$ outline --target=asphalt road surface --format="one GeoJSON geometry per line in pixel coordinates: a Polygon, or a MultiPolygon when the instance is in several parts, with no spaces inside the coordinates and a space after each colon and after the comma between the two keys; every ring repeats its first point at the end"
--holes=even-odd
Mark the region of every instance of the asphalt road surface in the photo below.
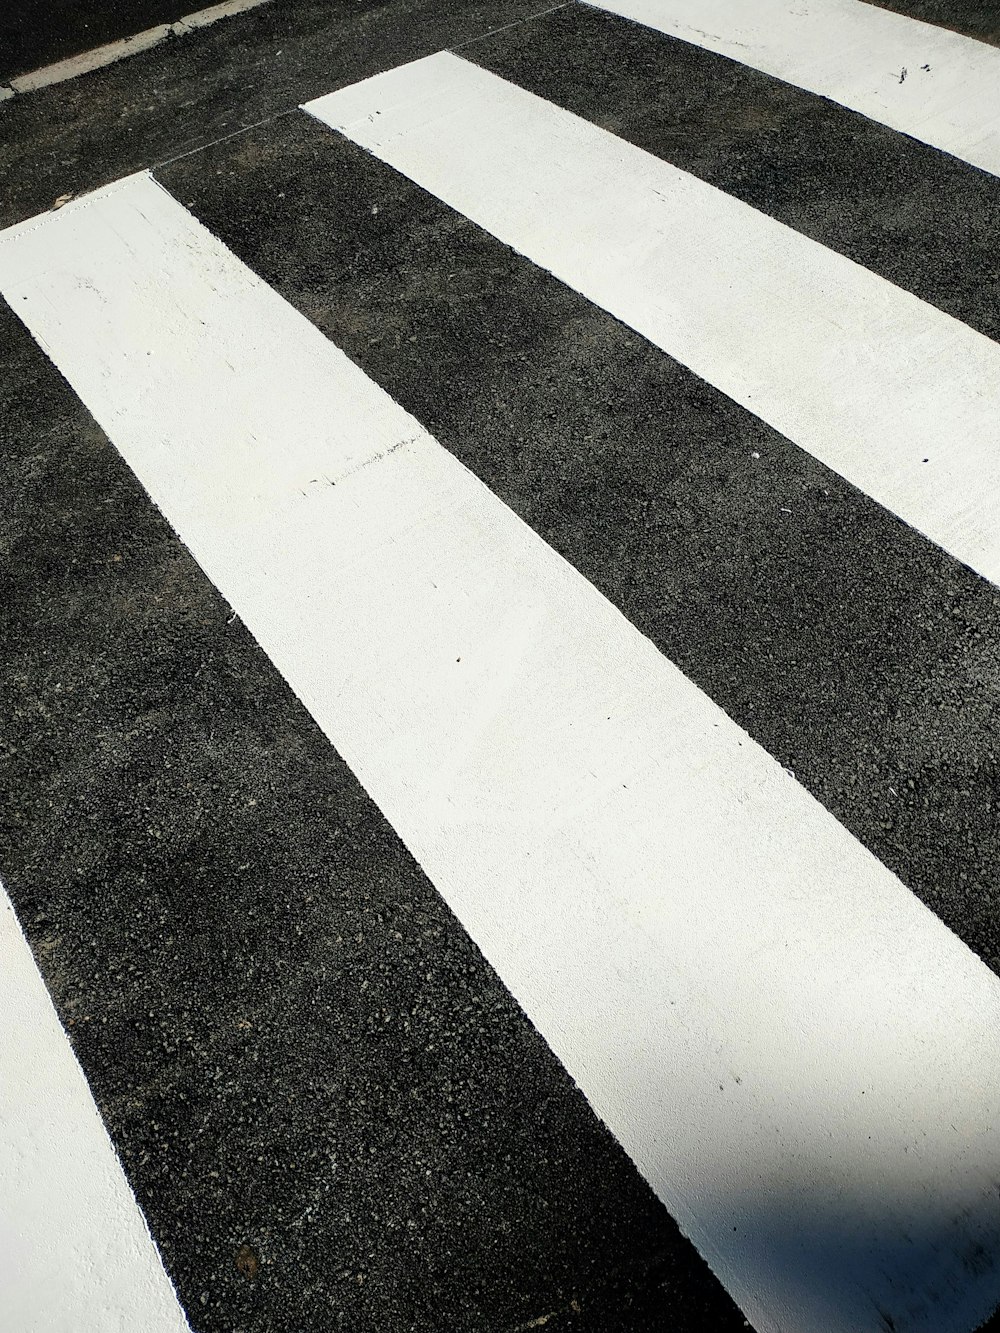
{"type": "Polygon", "coordinates": [[[150,3],[8,8],[0,26],[0,333],[0,549],[4,708],[0,749],[0,1326],[14,1333],[307,1333],[346,1330],[846,1333],[966,1333],[1000,1327],[1000,789],[1000,18],[985,1],[622,0],[614,4],[269,1],[47,87],[21,90],[20,76],[191,12],[150,3]]]}

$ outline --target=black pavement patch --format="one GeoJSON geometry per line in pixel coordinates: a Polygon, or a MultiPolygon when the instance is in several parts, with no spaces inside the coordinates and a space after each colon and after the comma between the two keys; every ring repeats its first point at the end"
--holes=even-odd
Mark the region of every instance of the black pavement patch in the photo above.
{"type": "Polygon", "coordinates": [[[736,404],[581,297],[361,149],[304,115],[261,128],[157,172],[158,178],[245,261],[350,355],[761,743],[994,968],[1000,972],[998,755],[1000,751],[1000,593],[736,404]]]}
{"type": "Polygon", "coordinates": [[[586,6],[573,6],[545,16],[526,27],[469,44],[462,55],[717,187],[926,300],[988,336],[1000,339],[1000,185],[998,178],[836,104],[722,56],[586,6]]]}
{"type": "Polygon", "coordinates": [[[319,0],[276,0],[86,75],[0,103],[0,176],[5,186],[0,203],[0,228],[49,209],[63,195],[83,193],[296,107],[299,103],[383,70],[521,20],[546,7],[542,0],[319,0]]]}
{"type": "Polygon", "coordinates": [[[551,1314],[545,1329],[733,1332],[744,1320],[627,1160],[355,779],[155,509],[123,461],[7,307],[0,304],[0,342],[8,367],[0,392],[6,439],[0,463],[0,626],[5,717],[0,754],[5,814],[0,830],[0,872],[196,1333],[317,1333],[335,1328],[505,1333],[551,1314]]]}

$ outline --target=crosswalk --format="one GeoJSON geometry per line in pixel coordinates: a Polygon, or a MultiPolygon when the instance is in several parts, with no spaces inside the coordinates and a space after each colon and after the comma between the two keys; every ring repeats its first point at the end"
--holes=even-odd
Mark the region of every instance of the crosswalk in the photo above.
{"type": "MultiPolygon", "coordinates": [[[[111,1138],[29,971],[31,1018],[4,1020],[5,1063],[27,1070],[40,1037],[64,1089],[45,1139],[27,1133],[42,1094],[14,1081],[6,1165],[7,1287],[24,1329],[646,1328],[972,1333],[1000,1304],[998,941],[993,913],[1000,523],[994,503],[1000,364],[988,291],[997,261],[981,238],[1000,214],[993,48],[857,3],[754,5],[725,38],[726,6],[653,0],[637,6],[568,6],[472,46],[398,66],[185,158],[135,175],[0,233],[0,285],[12,358],[12,459],[28,501],[10,517],[12,725],[19,789],[1,872],[111,1138]],[[854,154],[906,163],[912,224],[783,192],[775,206],[725,178],[733,128],[709,81],[730,78],[730,57],[747,62],[825,143],[850,127],[854,154]],[[873,25],[909,52],[929,50],[969,92],[958,124],[947,92],[928,116],[834,76],[873,25]],[[716,126],[698,131],[700,160],[677,163],[662,125],[686,85],[662,73],[698,47],[716,126]],[[936,284],[924,232],[943,170],[970,216],[953,249],[965,284],[936,284]],[[64,468],[59,514],[31,533],[38,477],[64,468]],[[636,104],[610,108],[601,78],[619,45],[636,104]],[[741,55],[750,29],[783,40],[783,57],[741,55]],[[62,1206],[66,1143],[89,1134],[62,1206]],[[51,1273],[65,1249],[97,1282],[51,1273]]],[[[24,960],[24,944],[8,911],[4,950],[24,960]]]]}

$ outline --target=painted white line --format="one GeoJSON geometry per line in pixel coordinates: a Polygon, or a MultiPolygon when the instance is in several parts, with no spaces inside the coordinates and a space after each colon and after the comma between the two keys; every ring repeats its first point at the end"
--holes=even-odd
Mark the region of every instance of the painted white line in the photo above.
{"type": "Polygon", "coordinates": [[[2,1328],[18,1333],[63,1333],[82,1329],[90,1333],[188,1333],[188,1326],[22,933],[4,889],[0,885],[0,1303],[2,1328]]]}
{"type": "Polygon", "coordinates": [[[185,16],[172,26],[177,35],[211,25],[222,19],[236,15],[260,6],[268,0],[223,0],[223,2],[185,16]]]}
{"type": "Polygon", "coordinates": [[[124,39],[91,50],[43,68],[12,79],[10,85],[14,94],[23,94],[74,78],[135,54],[148,50],[166,40],[171,33],[170,25],[162,24],[124,39]]]}
{"type": "Polygon", "coordinates": [[[1000,981],[892,875],[598,593],[309,323],[233,256],[148,176],[135,177],[0,236],[0,289],[80,395],[185,542],[352,767],[596,1108],[762,1333],[885,1333],[884,1314],[910,1333],[966,1333],[1000,1301],[1000,981]]]}
{"type": "Polygon", "coordinates": [[[839,103],[994,174],[1000,174],[1000,49],[859,0],[666,0],[586,0],[593,5],[733,59],[839,103]]]}
{"type": "Polygon", "coordinates": [[[1000,345],[854,263],[700,180],[454,55],[440,53],[308,103],[305,109],[366,148],[635,329],[981,574],[1000,583],[1000,345]]]}
{"type": "Polygon", "coordinates": [[[225,2],[188,15],[171,24],[162,24],[12,79],[8,91],[0,91],[0,101],[6,96],[26,93],[69,80],[157,46],[172,36],[182,36],[197,29],[270,2],[267,0],[225,0],[225,2]]]}

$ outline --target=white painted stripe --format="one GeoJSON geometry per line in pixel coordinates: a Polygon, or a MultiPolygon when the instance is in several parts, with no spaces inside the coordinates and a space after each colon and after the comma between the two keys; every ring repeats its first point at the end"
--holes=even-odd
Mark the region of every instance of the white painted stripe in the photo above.
{"type": "Polygon", "coordinates": [[[440,53],[309,103],[305,109],[357,142],[644,335],[981,574],[1000,583],[1000,345],[854,263],[700,180],[454,55],[440,53]]]}
{"type": "Polygon", "coordinates": [[[187,1324],[80,1070],[56,1015],[4,889],[0,885],[0,1326],[12,1333],[131,1333],[187,1333],[187,1324]]]}
{"type": "Polygon", "coordinates": [[[585,581],[307,321],[238,261],[148,176],[138,176],[0,236],[0,289],[86,403],[178,532],[339,749],[602,1116],[762,1333],[884,1333],[879,1308],[912,1333],[965,1333],[1000,1300],[1000,981],[814,800],[585,581]]]}
{"type": "Polygon", "coordinates": [[[994,174],[1000,175],[1000,49],[859,0],[676,0],[586,0],[593,5],[733,59],[839,103],[994,174]]]}
{"type": "Polygon", "coordinates": [[[267,0],[224,0],[224,2],[185,16],[172,24],[162,24],[12,79],[8,88],[0,89],[0,100],[64,82],[155,47],[173,36],[183,36],[195,30],[270,2],[267,0]]]}

